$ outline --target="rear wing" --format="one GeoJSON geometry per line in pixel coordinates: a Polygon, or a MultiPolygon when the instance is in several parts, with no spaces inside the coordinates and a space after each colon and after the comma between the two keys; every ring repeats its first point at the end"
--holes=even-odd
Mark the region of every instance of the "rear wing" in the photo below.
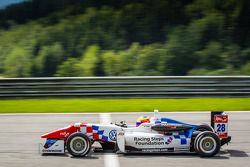
{"type": "Polygon", "coordinates": [[[211,125],[213,128],[215,132],[219,137],[223,139],[228,138],[228,115],[226,114],[222,111],[212,111],[211,114],[211,125]]]}

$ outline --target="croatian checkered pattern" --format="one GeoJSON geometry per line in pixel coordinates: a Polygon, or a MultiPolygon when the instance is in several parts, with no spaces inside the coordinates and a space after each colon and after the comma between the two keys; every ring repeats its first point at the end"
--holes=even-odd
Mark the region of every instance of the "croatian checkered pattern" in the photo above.
{"type": "Polygon", "coordinates": [[[174,132],[172,133],[167,134],[173,136],[174,136],[175,139],[179,139],[180,140],[180,144],[183,145],[187,144],[187,138],[184,133],[185,132],[174,132]]]}
{"type": "Polygon", "coordinates": [[[108,136],[105,136],[104,134],[104,130],[100,130],[99,127],[100,126],[92,125],[84,124],[86,125],[82,125],[81,128],[81,132],[82,132],[88,136],[92,139],[99,140],[108,141],[108,136]]]}

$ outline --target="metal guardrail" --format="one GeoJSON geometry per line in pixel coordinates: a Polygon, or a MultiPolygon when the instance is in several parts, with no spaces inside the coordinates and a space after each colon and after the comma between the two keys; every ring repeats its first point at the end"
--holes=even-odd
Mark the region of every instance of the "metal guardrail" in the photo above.
{"type": "Polygon", "coordinates": [[[128,98],[132,97],[139,98],[175,98],[198,97],[250,97],[250,76],[186,76],[182,77],[174,76],[147,76],[143,77],[71,77],[29,78],[0,78],[0,98],[4,98],[8,99],[15,98],[27,98],[58,97],[105,97],[109,98],[113,97],[120,98],[128,98]]]}

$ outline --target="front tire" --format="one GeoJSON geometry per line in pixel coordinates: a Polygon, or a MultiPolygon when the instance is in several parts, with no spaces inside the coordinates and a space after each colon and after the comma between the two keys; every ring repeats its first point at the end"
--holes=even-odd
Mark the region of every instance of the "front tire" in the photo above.
{"type": "Polygon", "coordinates": [[[67,149],[70,154],[75,157],[82,157],[86,156],[89,152],[91,148],[91,142],[89,138],[85,134],[79,133],[75,133],[71,135],[70,135],[66,142],[67,149]]]}
{"type": "Polygon", "coordinates": [[[206,132],[201,132],[196,138],[194,144],[195,153],[196,151],[200,156],[205,157],[211,157],[218,153],[220,150],[220,146],[221,146],[219,137],[214,133],[213,132],[205,131],[206,132]]]}

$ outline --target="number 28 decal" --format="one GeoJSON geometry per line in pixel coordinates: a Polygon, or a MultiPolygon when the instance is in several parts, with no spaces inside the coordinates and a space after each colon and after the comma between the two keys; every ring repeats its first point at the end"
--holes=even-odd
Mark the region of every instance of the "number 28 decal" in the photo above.
{"type": "Polygon", "coordinates": [[[225,132],[226,130],[226,125],[224,124],[217,124],[217,132],[225,132]]]}

